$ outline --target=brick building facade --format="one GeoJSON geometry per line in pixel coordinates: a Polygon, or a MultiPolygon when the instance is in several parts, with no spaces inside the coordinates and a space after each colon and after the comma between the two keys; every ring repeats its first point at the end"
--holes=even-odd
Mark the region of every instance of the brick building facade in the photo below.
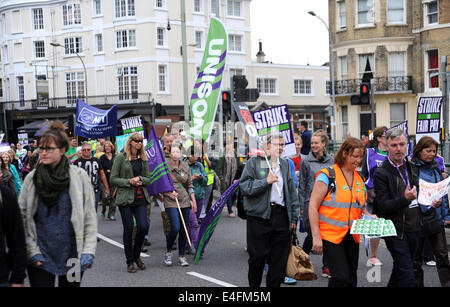
{"type": "Polygon", "coordinates": [[[368,133],[371,118],[370,105],[351,105],[350,97],[359,93],[359,85],[368,60],[375,80],[375,94],[376,126],[384,125],[388,127],[408,119],[409,133],[415,135],[416,108],[418,99],[423,96],[442,96],[440,77],[430,77],[430,75],[441,70],[441,57],[450,54],[450,0],[433,1],[429,0],[329,0],[329,23],[334,45],[337,118],[337,139],[344,138],[348,135],[357,136],[368,133]]]}

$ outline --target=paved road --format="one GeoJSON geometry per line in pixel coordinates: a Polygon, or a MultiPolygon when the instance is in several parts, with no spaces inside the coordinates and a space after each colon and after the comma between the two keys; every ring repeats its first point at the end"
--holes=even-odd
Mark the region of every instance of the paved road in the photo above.
{"type": "MultiPolygon", "coordinates": [[[[82,284],[83,287],[101,286],[120,287],[126,286],[135,287],[202,287],[233,286],[244,287],[248,286],[247,275],[247,264],[248,256],[245,251],[246,241],[246,222],[239,218],[229,218],[224,210],[223,214],[205,252],[204,259],[195,264],[191,255],[187,256],[190,267],[181,267],[175,264],[171,267],[164,266],[163,257],[165,249],[165,238],[162,231],[162,224],[159,207],[152,207],[150,231],[150,240],[152,244],[143,260],[147,266],[146,270],[133,274],[127,273],[123,249],[109,242],[101,240],[98,244],[94,267],[85,274],[82,284]]],[[[384,264],[381,268],[379,282],[368,282],[366,275],[369,269],[365,265],[367,260],[363,244],[360,247],[360,260],[358,272],[358,287],[386,287],[392,268],[392,260],[382,240],[379,250],[379,258],[384,264]]],[[[122,243],[122,226],[119,213],[115,222],[99,220],[99,233],[111,240],[120,244],[122,243]]],[[[327,279],[320,276],[321,268],[321,256],[312,255],[311,259],[319,278],[315,281],[302,281],[293,286],[282,285],[284,287],[327,287],[327,279]]],[[[424,266],[425,278],[425,286],[439,286],[436,268],[424,266]]],[[[305,234],[299,234],[299,238],[302,243],[305,234]]]]}

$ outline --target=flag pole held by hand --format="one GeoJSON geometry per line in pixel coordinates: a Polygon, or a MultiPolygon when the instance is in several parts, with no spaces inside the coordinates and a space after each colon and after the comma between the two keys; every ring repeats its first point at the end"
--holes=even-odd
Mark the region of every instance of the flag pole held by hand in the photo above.
{"type": "MultiPolygon", "coordinates": [[[[273,175],[273,172],[270,164],[268,160],[266,152],[264,150],[264,156],[266,161],[269,168],[269,170],[273,175]]],[[[275,184],[277,190],[280,197],[281,199],[282,197],[282,195],[279,188],[278,184],[275,181],[274,185],[275,184]]]]}
{"type": "Polygon", "coordinates": [[[188,233],[184,219],[182,213],[181,208],[179,204],[178,198],[175,198],[177,205],[178,210],[181,218],[186,235],[189,245],[190,246],[192,247],[192,244],[188,233]]]}

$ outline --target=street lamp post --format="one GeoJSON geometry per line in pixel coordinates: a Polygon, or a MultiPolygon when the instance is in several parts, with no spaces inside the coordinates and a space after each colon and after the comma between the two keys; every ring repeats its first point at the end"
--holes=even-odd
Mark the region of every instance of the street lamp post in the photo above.
{"type": "Polygon", "coordinates": [[[449,107],[448,74],[446,69],[447,65],[447,56],[442,56],[441,66],[442,82],[442,94],[444,98],[443,102],[444,104],[444,134],[445,138],[444,141],[444,150],[443,154],[445,163],[450,163],[450,138],[449,107]]]}
{"type": "MultiPolygon", "coordinates": [[[[87,74],[86,67],[84,63],[84,62],[79,54],[75,50],[75,53],[80,60],[82,64],[84,71],[84,77],[85,86],[84,88],[85,92],[85,96],[86,104],[88,101],[88,94],[87,96],[88,91],[87,84],[87,74]]],[[[51,42],[50,45],[54,47],[60,47],[65,48],[65,47],[58,43],[51,42]]]]}
{"type": "Polygon", "coordinates": [[[186,19],[186,15],[185,0],[180,0],[181,13],[182,47],[183,70],[183,87],[184,109],[184,116],[185,122],[189,122],[190,116],[190,111],[188,85],[187,49],[186,19]]]}
{"type": "MultiPolygon", "coordinates": [[[[190,106],[188,84],[188,69],[187,48],[187,44],[186,21],[186,15],[185,0],[180,0],[180,20],[181,26],[182,41],[181,52],[182,58],[183,80],[183,90],[184,112],[184,116],[185,122],[188,122],[190,117],[190,106]]],[[[170,19],[168,19],[167,30],[169,31],[171,30],[170,19]]]]}
{"type": "Polygon", "coordinates": [[[332,34],[327,24],[318,16],[313,11],[309,11],[308,14],[318,18],[325,26],[327,29],[329,36],[329,50],[330,62],[331,70],[330,68],[331,80],[331,84],[332,106],[332,117],[333,119],[331,123],[333,131],[333,138],[336,143],[336,113],[335,92],[335,73],[334,54],[333,50],[334,46],[333,41],[332,34]]]}

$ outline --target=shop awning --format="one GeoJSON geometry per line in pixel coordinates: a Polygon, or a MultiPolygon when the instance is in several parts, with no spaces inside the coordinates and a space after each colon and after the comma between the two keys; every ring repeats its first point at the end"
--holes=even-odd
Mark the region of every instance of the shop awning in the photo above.
{"type": "Polygon", "coordinates": [[[125,116],[126,115],[132,110],[128,109],[126,110],[118,110],[117,113],[117,118],[118,120],[125,116]]]}
{"type": "MultiPolygon", "coordinates": [[[[22,126],[17,128],[18,131],[24,130],[25,131],[36,131],[40,129],[48,123],[48,125],[50,125],[54,122],[53,121],[43,120],[38,120],[26,124],[22,126]]],[[[67,120],[62,120],[62,122],[67,128],[68,122],[67,120]]]]}

